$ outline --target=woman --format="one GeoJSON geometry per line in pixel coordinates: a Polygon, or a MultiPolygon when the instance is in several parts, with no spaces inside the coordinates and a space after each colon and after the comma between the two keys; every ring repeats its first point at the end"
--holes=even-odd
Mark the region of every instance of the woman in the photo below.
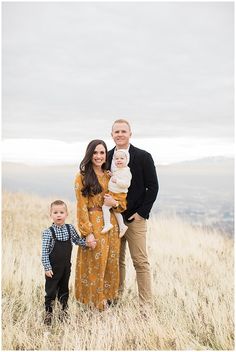
{"type": "Polygon", "coordinates": [[[77,300],[90,306],[94,306],[101,311],[106,307],[107,301],[111,301],[118,297],[119,277],[119,261],[120,241],[118,233],[118,226],[113,211],[122,212],[126,209],[126,201],[117,202],[112,196],[108,195],[108,182],[110,177],[106,171],[107,151],[106,144],[101,140],[93,140],[88,144],[85,156],[80,165],[80,173],[77,174],[75,182],[75,189],[77,201],[77,218],[79,231],[83,237],[89,236],[91,240],[96,239],[97,243],[95,250],[78,250],[76,266],[75,289],[75,295],[77,300]],[[111,222],[113,227],[108,233],[102,234],[101,231],[104,225],[102,213],[102,204],[113,207],[111,214],[111,222]]]}

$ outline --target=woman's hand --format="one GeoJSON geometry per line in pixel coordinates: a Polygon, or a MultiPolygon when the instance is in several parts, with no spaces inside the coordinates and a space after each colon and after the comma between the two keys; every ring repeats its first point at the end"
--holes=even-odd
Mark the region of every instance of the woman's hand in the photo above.
{"type": "Polygon", "coordinates": [[[105,194],[104,197],[104,205],[112,207],[116,207],[117,205],[117,201],[110,195],[109,194],[105,194]]]}
{"type": "Polygon", "coordinates": [[[94,249],[96,246],[96,240],[93,234],[89,234],[86,238],[86,244],[89,248],[94,249]]]}
{"type": "Polygon", "coordinates": [[[114,175],[113,177],[112,175],[111,180],[113,183],[117,183],[117,179],[114,175]]]}

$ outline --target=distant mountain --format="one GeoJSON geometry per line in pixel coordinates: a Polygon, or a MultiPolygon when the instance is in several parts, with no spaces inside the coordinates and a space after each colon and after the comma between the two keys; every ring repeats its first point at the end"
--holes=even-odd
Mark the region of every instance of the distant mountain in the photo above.
{"type": "Polygon", "coordinates": [[[157,170],[162,171],[171,172],[171,174],[176,173],[176,175],[183,174],[186,176],[190,174],[201,175],[205,175],[206,177],[210,177],[210,175],[215,174],[219,176],[230,174],[233,174],[234,170],[234,158],[216,157],[210,157],[206,158],[189,161],[182,162],[165,165],[161,165],[157,166],[157,170]]]}
{"type": "MultiPolygon", "coordinates": [[[[212,224],[217,227],[225,229],[229,232],[233,233],[234,207],[234,158],[206,158],[193,161],[183,162],[174,164],[157,166],[157,171],[160,187],[158,196],[153,208],[154,213],[164,212],[175,213],[183,217],[188,217],[196,224],[203,223],[207,225],[212,224]]],[[[28,166],[23,164],[7,163],[2,163],[2,186],[3,190],[16,191],[37,194],[44,196],[55,196],[55,198],[63,198],[71,200],[75,200],[74,187],[74,182],[75,176],[78,171],[78,165],[54,166],[28,166]]]]}
{"type": "Polygon", "coordinates": [[[163,166],[159,166],[157,170],[159,178],[160,188],[157,201],[154,205],[153,211],[175,213],[183,217],[191,218],[194,224],[198,224],[213,225],[226,231],[232,233],[234,232],[234,158],[207,158],[163,166]]]}
{"type": "Polygon", "coordinates": [[[229,167],[234,165],[234,158],[224,157],[220,156],[216,156],[214,157],[209,157],[193,160],[188,160],[180,162],[168,164],[166,165],[158,165],[162,167],[162,166],[178,167],[182,167],[186,166],[191,167],[204,167],[207,165],[211,166],[216,165],[220,166],[221,167],[224,165],[230,166],[229,167]]]}
{"type": "Polygon", "coordinates": [[[78,165],[44,166],[36,166],[13,163],[2,163],[2,188],[11,191],[17,191],[37,194],[45,196],[50,195],[73,200],[74,198],[74,182],[75,176],[78,170],[78,165]]]}
{"type": "Polygon", "coordinates": [[[199,163],[203,164],[204,163],[215,163],[230,162],[234,162],[234,158],[227,157],[221,156],[215,156],[211,157],[207,157],[193,160],[188,160],[177,163],[180,164],[184,164],[199,163]]]}

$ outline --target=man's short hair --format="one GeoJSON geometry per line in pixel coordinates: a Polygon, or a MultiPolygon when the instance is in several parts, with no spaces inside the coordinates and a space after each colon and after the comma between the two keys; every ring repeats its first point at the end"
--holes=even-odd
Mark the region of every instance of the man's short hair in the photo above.
{"type": "Polygon", "coordinates": [[[112,126],[112,130],[113,130],[114,124],[119,123],[123,123],[127,124],[131,132],[131,127],[129,123],[126,119],[118,119],[116,120],[115,120],[112,126]]]}

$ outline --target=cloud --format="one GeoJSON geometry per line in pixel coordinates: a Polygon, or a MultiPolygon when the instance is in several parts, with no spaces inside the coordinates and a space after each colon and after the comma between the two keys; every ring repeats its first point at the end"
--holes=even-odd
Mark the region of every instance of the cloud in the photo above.
{"type": "Polygon", "coordinates": [[[233,3],[181,2],[172,3],[154,2],[121,3],[99,2],[88,3],[82,2],[25,2],[4,2],[3,7],[3,83],[2,87],[3,99],[3,138],[53,138],[69,142],[93,137],[97,133],[101,139],[107,137],[109,133],[112,120],[125,115],[134,125],[137,137],[179,137],[233,138],[234,92],[233,72],[234,66],[234,54],[233,50],[234,38],[233,3]]]}

